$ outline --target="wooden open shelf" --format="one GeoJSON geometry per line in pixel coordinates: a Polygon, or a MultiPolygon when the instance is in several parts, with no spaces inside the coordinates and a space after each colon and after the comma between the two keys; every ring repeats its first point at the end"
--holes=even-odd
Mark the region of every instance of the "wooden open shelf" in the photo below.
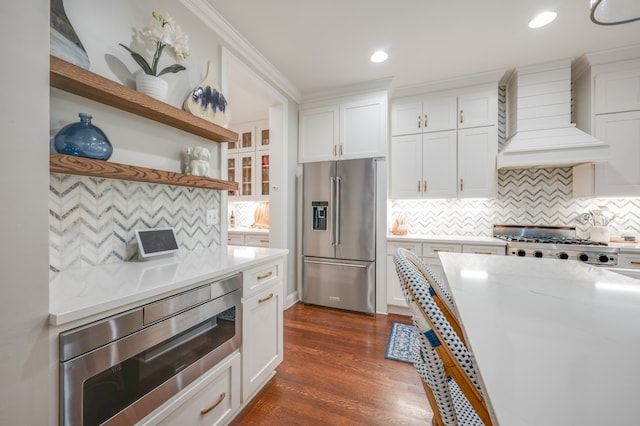
{"type": "Polygon", "coordinates": [[[238,183],[217,179],[201,177],[135,166],[126,165],[81,157],[57,154],[51,153],[50,158],[50,172],[88,176],[162,184],[219,190],[238,190],[238,183]]]}
{"type": "Polygon", "coordinates": [[[60,59],[54,56],[50,56],[50,86],[136,115],[141,116],[216,142],[224,142],[237,141],[238,137],[237,133],[195,116],[192,114],[150,97],[130,88],[60,59]]]}

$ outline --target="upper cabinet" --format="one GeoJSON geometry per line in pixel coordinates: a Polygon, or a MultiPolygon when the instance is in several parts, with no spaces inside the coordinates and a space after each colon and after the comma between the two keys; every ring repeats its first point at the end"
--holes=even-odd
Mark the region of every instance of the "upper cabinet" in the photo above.
{"type": "Polygon", "coordinates": [[[240,197],[245,200],[264,200],[269,198],[269,165],[270,161],[269,144],[269,130],[267,121],[260,121],[241,124],[236,126],[238,137],[237,141],[229,142],[228,157],[228,181],[238,183],[240,189],[229,191],[229,197],[240,197]]]}
{"type": "Polygon", "coordinates": [[[391,104],[391,122],[392,134],[390,158],[390,197],[397,199],[426,198],[450,198],[491,197],[496,195],[497,189],[496,159],[498,146],[497,133],[498,88],[496,84],[475,86],[455,91],[442,92],[395,100],[391,104]]]}
{"type": "Polygon", "coordinates": [[[347,98],[342,98],[329,103],[308,105],[303,105],[300,112],[299,151],[299,162],[305,162],[326,161],[330,160],[381,157],[386,157],[387,135],[387,92],[377,92],[370,94],[347,98]]]}
{"type": "Polygon", "coordinates": [[[493,125],[497,123],[497,85],[487,85],[463,89],[453,92],[430,94],[419,97],[402,98],[393,102],[391,106],[391,128],[392,136],[432,132],[493,125]]]}
{"type": "Polygon", "coordinates": [[[638,166],[640,162],[640,48],[636,47],[617,51],[586,55],[574,64],[575,81],[573,85],[582,88],[578,93],[583,97],[577,99],[578,111],[576,115],[578,127],[593,134],[596,138],[608,143],[610,147],[607,162],[574,166],[573,193],[574,197],[623,197],[640,195],[640,172],[638,166]]]}

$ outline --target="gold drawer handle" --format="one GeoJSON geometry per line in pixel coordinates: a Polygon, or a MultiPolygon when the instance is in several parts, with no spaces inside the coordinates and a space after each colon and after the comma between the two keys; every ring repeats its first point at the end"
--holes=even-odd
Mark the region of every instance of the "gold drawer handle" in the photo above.
{"type": "Polygon", "coordinates": [[[438,252],[446,252],[444,253],[451,251],[448,249],[434,249],[433,251],[437,253],[438,252]]]}
{"type": "Polygon", "coordinates": [[[635,265],[640,265],[640,261],[630,261],[630,264],[635,265]]]}
{"type": "Polygon", "coordinates": [[[474,254],[476,254],[491,255],[492,253],[493,252],[484,251],[474,251],[474,254]]]}
{"type": "Polygon", "coordinates": [[[273,298],[274,294],[272,293],[270,293],[269,296],[266,297],[258,300],[258,303],[261,304],[273,298]]]}
{"type": "Polygon", "coordinates": [[[220,394],[219,398],[214,404],[207,408],[201,410],[201,415],[205,415],[220,405],[226,397],[226,393],[224,392],[220,394]]]}
{"type": "Polygon", "coordinates": [[[269,243],[269,240],[260,240],[260,242],[265,243],[269,243]]]}
{"type": "Polygon", "coordinates": [[[261,275],[257,276],[257,280],[260,280],[265,279],[273,275],[273,273],[274,272],[270,271],[269,272],[263,275],[261,275]]]}

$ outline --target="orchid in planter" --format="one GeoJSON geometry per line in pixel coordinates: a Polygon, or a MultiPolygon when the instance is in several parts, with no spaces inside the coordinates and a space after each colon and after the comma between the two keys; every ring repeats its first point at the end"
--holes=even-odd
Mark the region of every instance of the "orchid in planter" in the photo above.
{"type": "Polygon", "coordinates": [[[158,72],[158,64],[161,56],[167,46],[173,51],[175,57],[179,62],[190,55],[188,47],[188,37],[169,15],[161,15],[154,11],[150,25],[142,30],[142,36],[147,39],[155,45],[155,51],[150,65],[139,53],[120,43],[120,45],[127,50],[142,69],[146,75],[159,76],[168,73],[175,73],[187,69],[183,66],[178,64],[174,64],[164,68],[158,72]]]}

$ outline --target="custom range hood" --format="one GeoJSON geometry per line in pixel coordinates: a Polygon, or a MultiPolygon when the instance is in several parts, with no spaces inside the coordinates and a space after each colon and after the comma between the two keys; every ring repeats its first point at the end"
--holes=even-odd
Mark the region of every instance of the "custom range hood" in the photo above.
{"type": "Polygon", "coordinates": [[[586,163],[607,161],[609,153],[609,145],[578,129],[571,121],[571,64],[569,59],[515,70],[507,77],[506,102],[506,141],[498,155],[497,168],[565,167],[586,163]]]}

